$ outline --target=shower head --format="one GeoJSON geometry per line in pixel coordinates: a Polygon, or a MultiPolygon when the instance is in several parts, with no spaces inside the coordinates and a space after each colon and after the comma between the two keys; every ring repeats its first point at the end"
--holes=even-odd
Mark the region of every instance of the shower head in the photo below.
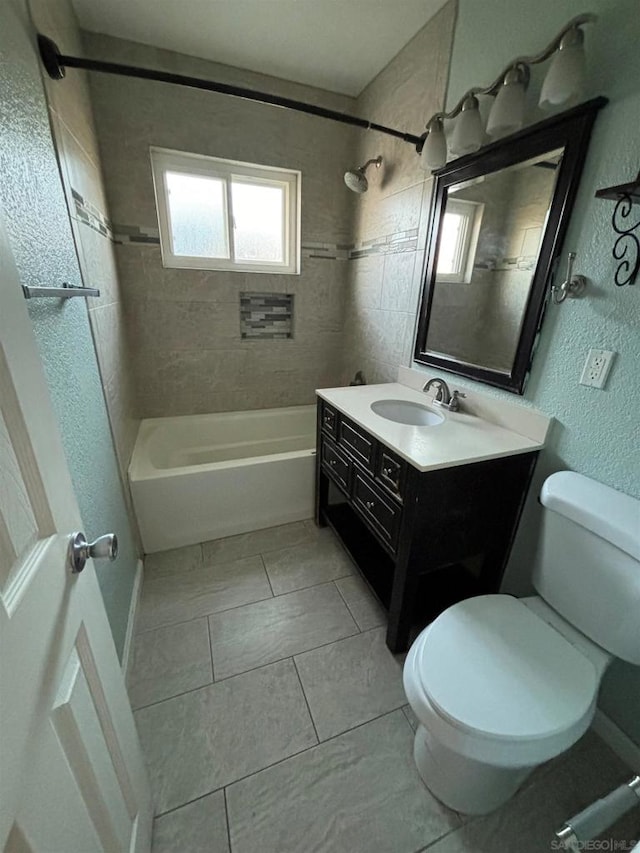
{"type": "Polygon", "coordinates": [[[376,168],[380,168],[382,161],[382,156],[367,161],[364,165],[355,170],[350,170],[344,173],[344,181],[347,187],[354,192],[361,194],[365,193],[368,188],[368,181],[365,175],[366,170],[371,164],[375,164],[376,168]]]}

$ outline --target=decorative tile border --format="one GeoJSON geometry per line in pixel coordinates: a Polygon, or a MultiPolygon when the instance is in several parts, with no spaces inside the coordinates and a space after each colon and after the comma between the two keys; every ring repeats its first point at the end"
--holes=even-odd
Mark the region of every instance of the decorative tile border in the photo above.
{"type": "Polygon", "coordinates": [[[278,340],[291,339],[293,335],[293,294],[265,293],[254,293],[240,292],[240,330],[242,339],[265,340],[278,340]]]}
{"type": "Polygon", "coordinates": [[[76,215],[79,221],[111,240],[113,240],[113,232],[111,224],[107,217],[97,208],[92,204],[84,199],[82,195],[72,188],[71,189],[76,215]]]}
{"type": "MultiPolygon", "coordinates": [[[[381,236],[356,245],[352,244],[307,241],[301,245],[301,258],[316,259],[347,261],[375,255],[417,251],[418,232],[417,228],[381,236]]],[[[126,244],[145,244],[160,245],[159,228],[131,225],[116,224],[112,226],[98,211],[94,212],[101,219],[96,230],[100,230],[100,223],[109,230],[107,235],[117,243],[126,244]]],[[[86,215],[82,221],[88,221],[86,215]]]]}

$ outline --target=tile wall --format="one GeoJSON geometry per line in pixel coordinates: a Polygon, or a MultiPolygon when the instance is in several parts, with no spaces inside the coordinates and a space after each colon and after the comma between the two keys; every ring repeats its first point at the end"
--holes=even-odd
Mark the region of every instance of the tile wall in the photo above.
{"type": "MultiPolygon", "coordinates": [[[[344,186],[341,175],[352,166],[356,131],[337,123],[227,97],[131,79],[124,88],[120,79],[92,74],[91,89],[110,212],[117,241],[116,252],[128,325],[139,416],[154,417],[313,403],[315,388],[339,384],[353,197],[344,186]],[[170,269],[162,267],[158,238],[158,227],[148,149],[151,145],[302,170],[302,259],[300,276],[170,269]],[[295,316],[291,340],[243,339],[240,329],[240,293],[294,294],[295,316]]],[[[87,50],[92,56],[193,74],[277,93],[347,111],[355,109],[352,99],[261,75],[104,36],[86,33],[87,50]]]]}
{"type": "MultiPolygon", "coordinates": [[[[410,365],[424,252],[425,234],[431,191],[431,179],[426,179],[413,146],[391,137],[371,133],[358,135],[355,159],[359,165],[379,155],[384,158],[380,170],[369,167],[369,191],[355,199],[352,239],[354,248],[349,266],[349,282],[343,369],[343,379],[349,379],[358,370],[363,370],[367,383],[396,381],[398,364],[410,365]]],[[[427,119],[443,105],[455,20],[456,2],[450,1],[416,35],[376,78],[363,90],[356,103],[356,113],[372,120],[417,135],[422,134],[427,119]]]]}

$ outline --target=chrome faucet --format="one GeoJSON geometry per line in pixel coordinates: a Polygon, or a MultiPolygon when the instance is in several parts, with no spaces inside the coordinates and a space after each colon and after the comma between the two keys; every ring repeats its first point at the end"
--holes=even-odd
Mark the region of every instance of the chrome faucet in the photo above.
{"type": "Polygon", "coordinates": [[[437,390],[433,399],[434,404],[453,412],[460,411],[460,398],[466,397],[466,394],[462,393],[457,390],[451,392],[445,380],[438,377],[434,377],[425,383],[422,390],[426,392],[430,390],[432,386],[437,384],[437,390]]]}

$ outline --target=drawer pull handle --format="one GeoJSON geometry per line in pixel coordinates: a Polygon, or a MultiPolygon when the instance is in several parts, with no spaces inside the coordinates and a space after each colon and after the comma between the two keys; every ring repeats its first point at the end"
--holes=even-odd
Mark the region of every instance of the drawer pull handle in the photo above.
{"type": "Polygon", "coordinates": [[[375,506],[375,502],[373,501],[365,501],[365,507],[370,510],[374,508],[375,506]]]}
{"type": "Polygon", "coordinates": [[[324,422],[328,424],[329,423],[332,421],[332,415],[329,414],[325,414],[324,418],[324,422]]]}

